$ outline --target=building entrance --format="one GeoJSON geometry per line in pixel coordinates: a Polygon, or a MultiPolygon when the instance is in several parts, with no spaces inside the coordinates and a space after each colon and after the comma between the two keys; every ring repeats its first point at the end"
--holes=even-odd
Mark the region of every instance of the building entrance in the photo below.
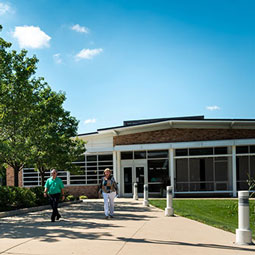
{"type": "Polygon", "coordinates": [[[147,166],[146,161],[141,163],[140,159],[138,162],[133,161],[131,165],[130,163],[132,162],[129,162],[125,164],[125,162],[122,162],[123,184],[123,192],[125,196],[132,196],[133,192],[133,187],[134,183],[138,183],[138,195],[142,196],[143,194],[143,187],[145,183],[147,183],[145,176],[147,171],[147,166]]]}

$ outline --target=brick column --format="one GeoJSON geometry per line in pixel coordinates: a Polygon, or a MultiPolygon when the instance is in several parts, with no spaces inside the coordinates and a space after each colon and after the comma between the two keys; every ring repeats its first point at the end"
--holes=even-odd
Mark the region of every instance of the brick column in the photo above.
{"type": "MultiPolygon", "coordinates": [[[[6,185],[9,186],[14,186],[14,169],[10,166],[8,166],[6,170],[6,185]]],[[[19,187],[22,187],[23,185],[22,175],[22,171],[19,171],[19,187]]]]}

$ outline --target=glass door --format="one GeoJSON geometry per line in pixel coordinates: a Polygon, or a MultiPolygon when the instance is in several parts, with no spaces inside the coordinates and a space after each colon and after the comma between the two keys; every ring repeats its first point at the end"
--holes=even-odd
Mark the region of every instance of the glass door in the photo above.
{"type": "Polygon", "coordinates": [[[123,193],[123,195],[129,197],[133,195],[133,191],[134,183],[138,183],[138,192],[139,196],[143,196],[144,183],[145,185],[147,179],[146,166],[147,168],[146,162],[140,160],[139,162],[123,162],[122,169],[123,177],[123,184],[121,189],[123,193]]]}
{"type": "Polygon", "coordinates": [[[124,193],[129,194],[127,193],[132,193],[132,189],[133,185],[132,178],[133,176],[132,171],[133,167],[123,167],[124,177],[124,193]]]}
{"type": "Polygon", "coordinates": [[[143,193],[144,183],[144,166],[136,166],[135,169],[136,182],[138,185],[138,193],[143,193]]]}

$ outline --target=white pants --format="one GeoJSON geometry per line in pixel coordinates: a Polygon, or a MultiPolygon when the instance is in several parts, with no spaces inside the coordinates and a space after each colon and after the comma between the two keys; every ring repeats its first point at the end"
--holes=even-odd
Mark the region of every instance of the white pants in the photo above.
{"type": "Polygon", "coordinates": [[[116,192],[107,193],[103,192],[104,204],[104,206],[105,216],[109,216],[109,215],[113,216],[114,212],[114,199],[116,195],[116,192]]]}

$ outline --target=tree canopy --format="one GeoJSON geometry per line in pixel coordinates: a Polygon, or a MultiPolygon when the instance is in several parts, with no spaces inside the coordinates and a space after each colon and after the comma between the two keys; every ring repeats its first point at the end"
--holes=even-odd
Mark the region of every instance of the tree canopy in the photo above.
{"type": "MultiPolygon", "coordinates": [[[[53,167],[60,167],[64,170],[72,169],[72,161],[77,157],[84,153],[85,150],[83,141],[76,139],[70,139],[77,135],[78,121],[67,111],[63,108],[63,104],[66,98],[64,92],[54,92],[44,80],[45,79],[35,77],[38,60],[35,56],[31,57],[27,57],[27,51],[22,49],[20,53],[14,50],[10,50],[11,44],[0,37],[0,157],[3,162],[9,165],[14,169],[15,175],[15,186],[18,186],[18,172],[26,165],[32,165],[39,170],[41,174],[53,167]]],[[[2,28],[0,25],[0,32],[2,28]]]]}

